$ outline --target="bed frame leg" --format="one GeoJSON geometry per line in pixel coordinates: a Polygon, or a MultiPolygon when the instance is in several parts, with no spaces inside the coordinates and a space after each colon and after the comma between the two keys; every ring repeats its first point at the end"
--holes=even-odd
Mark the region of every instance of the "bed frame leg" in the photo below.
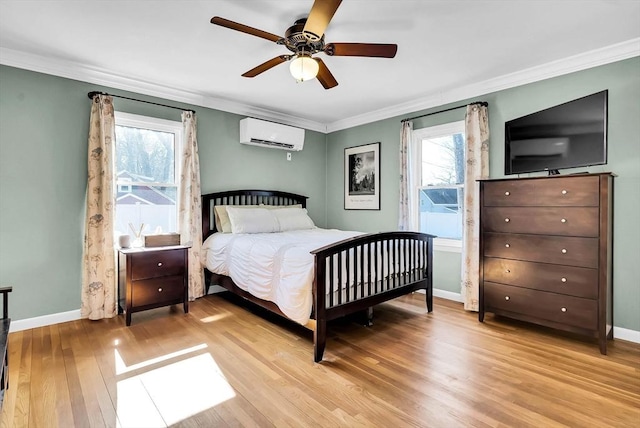
{"type": "Polygon", "coordinates": [[[316,324],[314,332],[314,362],[318,363],[322,361],[325,348],[326,344],[326,320],[320,320],[316,320],[316,324]]]}
{"type": "Polygon", "coordinates": [[[366,325],[369,327],[373,326],[374,310],[374,308],[372,307],[368,307],[366,310],[366,325]]]}
{"type": "Polygon", "coordinates": [[[433,291],[432,287],[428,287],[426,290],[426,300],[428,314],[429,313],[433,311],[433,291]]]}

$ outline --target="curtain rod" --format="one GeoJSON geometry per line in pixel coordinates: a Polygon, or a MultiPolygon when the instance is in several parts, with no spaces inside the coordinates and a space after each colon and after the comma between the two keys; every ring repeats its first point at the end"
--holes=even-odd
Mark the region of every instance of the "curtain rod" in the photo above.
{"type": "Polygon", "coordinates": [[[148,101],[127,97],[125,96],[109,94],[105,92],[96,91],[92,91],[87,94],[89,98],[93,100],[96,95],[106,95],[118,98],[120,98],[140,102],[160,106],[180,110],[185,111],[189,111],[195,114],[195,110],[182,108],[163,104],[148,101]]]}
{"type": "Polygon", "coordinates": [[[454,110],[467,107],[469,105],[475,105],[488,106],[488,102],[476,101],[478,102],[474,102],[467,105],[463,105],[446,109],[421,115],[409,118],[402,119],[401,122],[404,122],[419,118],[437,114],[454,110]]]}

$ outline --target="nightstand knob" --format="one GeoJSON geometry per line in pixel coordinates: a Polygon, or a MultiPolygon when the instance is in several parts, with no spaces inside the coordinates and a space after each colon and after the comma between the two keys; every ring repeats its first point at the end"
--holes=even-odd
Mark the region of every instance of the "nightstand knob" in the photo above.
{"type": "Polygon", "coordinates": [[[564,218],[562,218],[561,221],[561,223],[565,223],[568,221],[564,218]]]}
{"type": "Polygon", "coordinates": [[[158,288],[158,292],[162,292],[162,288],[158,288]]]}
{"type": "Polygon", "coordinates": [[[562,195],[566,195],[567,194],[567,190],[562,190],[561,193],[562,195]]]}
{"type": "Polygon", "coordinates": [[[162,262],[159,262],[157,266],[160,267],[163,265],[162,262]]]}
{"type": "Polygon", "coordinates": [[[505,220],[503,220],[507,223],[511,221],[510,220],[509,218],[505,218],[505,220]]]}
{"type": "Polygon", "coordinates": [[[510,247],[510,244],[506,243],[508,244],[505,244],[505,247],[508,248],[510,247]]]}
{"type": "Polygon", "coordinates": [[[510,297],[509,296],[505,296],[505,300],[508,300],[506,301],[510,300],[510,297]]]}
{"type": "Polygon", "coordinates": [[[561,251],[564,255],[565,253],[566,255],[567,251],[566,249],[562,249],[561,251]]]}
{"type": "Polygon", "coordinates": [[[563,277],[561,278],[561,282],[566,283],[567,282],[567,278],[563,277]]]}
{"type": "Polygon", "coordinates": [[[509,190],[508,192],[507,190],[505,193],[505,196],[509,196],[510,194],[509,190]]]}
{"type": "Polygon", "coordinates": [[[509,273],[511,272],[510,269],[505,269],[507,270],[504,272],[509,273]]]}
{"type": "Polygon", "coordinates": [[[567,312],[567,308],[566,307],[562,307],[561,310],[563,312],[567,312]]]}

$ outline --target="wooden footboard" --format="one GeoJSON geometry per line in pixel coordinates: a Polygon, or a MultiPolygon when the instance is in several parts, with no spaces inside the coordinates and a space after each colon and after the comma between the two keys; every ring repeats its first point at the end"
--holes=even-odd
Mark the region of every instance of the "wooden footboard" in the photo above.
{"type": "Polygon", "coordinates": [[[421,233],[399,231],[382,233],[361,235],[312,251],[315,257],[315,273],[313,287],[315,328],[314,333],[314,361],[321,362],[326,342],[326,324],[329,320],[366,309],[375,305],[420,289],[426,289],[426,301],[428,313],[432,311],[432,258],[433,236],[421,233]]]}

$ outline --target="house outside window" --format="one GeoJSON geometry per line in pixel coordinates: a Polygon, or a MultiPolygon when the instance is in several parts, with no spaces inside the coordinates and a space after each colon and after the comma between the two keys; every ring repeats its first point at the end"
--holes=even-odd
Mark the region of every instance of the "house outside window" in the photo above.
{"type": "Polygon", "coordinates": [[[464,195],[465,155],[465,146],[464,121],[451,123],[415,130],[413,135],[415,151],[418,160],[415,164],[418,170],[414,181],[417,185],[418,200],[416,205],[418,212],[416,217],[420,231],[438,236],[434,243],[438,250],[460,251],[462,236],[462,224],[464,195]]]}
{"type": "Polygon", "coordinates": [[[143,227],[142,234],[177,232],[177,208],[179,181],[179,170],[182,139],[182,123],[149,117],[116,112],[116,139],[114,153],[114,160],[116,199],[114,232],[116,236],[124,234],[135,235],[143,227]]]}

